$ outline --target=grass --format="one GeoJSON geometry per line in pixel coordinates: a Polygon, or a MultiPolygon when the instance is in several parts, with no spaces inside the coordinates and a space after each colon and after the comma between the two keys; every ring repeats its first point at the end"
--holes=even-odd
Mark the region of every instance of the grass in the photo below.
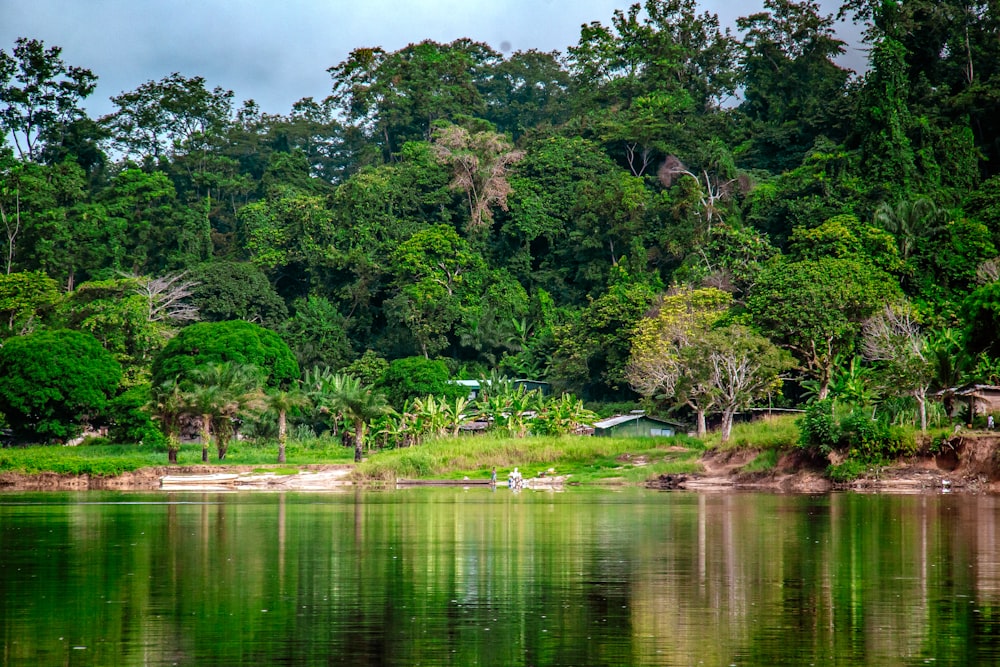
{"type": "MultiPolygon", "coordinates": [[[[572,484],[640,483],[663,474],[693,473],[702,470],[698,459],[706,446],[722,448],[751,447],[763,452],[744,469],[749,472],[774,468],[778,450],[796,445],[798,435],[794,417],[785,416],[734,426],[731,440],[723,446],[715,432],[704,441],[679,435],[671,438],[537,437],[518,439],[487,435],[433,440],[416,447],[369,453],[354,475],[361,482],[393,481],[398,478],[487,479],[495,466],[501,482],[516,465],[527,479],[541,473],[571,476],[572,484]]],[[[40,446],[0,449],[0,470],[30,473],[48,472],[110,476],[143,468],[167,466],[167,454],[163,449],[139,445],[109,445],[99,441],[74,447],[40,446]]],[[[210,452],[212,466],[249,465],[262,472],[294,475],[299,465],[352,462],[353,450],[334,439],[289,440],[286,465],[276,465],[277,443],[232,442],[225,462],[216,462],[214,447],[210,452]]],[[[201,444],[183,444],[178,457],[179,465],[201,465],[201,444]]]]}
{"type": "Polygon", "coordinates": [[[489,477],[491,468],[496,467],[501,480],[515,465],[526,478],[545,472],[557,475],[572,475],[572,480],[585,483],[611,479],[633,482],[642,481],[656,475],[671,472],[693,472],[700,469],[697,459],[702,449],[699,441],[682,436],[652,440],[645,438],[613,438],[570,436],[561,437],[497,438],[487,435],[431,441],[416,447],[382,452],[371,456],[358,467],[357,478],[369,481],[388,481],[400,478],[426,478],[461,479],[465,477],[483,479],[489,477]]]}
{"type": "MultiPolygon", "coordinates": [[[[30,473],[52,472],[63,474],[88,474],[96,476],[112,476],[144,468],[167,466],[167,454],[164,449],[143,445],[93,445],[83,444],[75,447],[55,446],[31,446],[0,449],[0,471],[30,473]]],[[[345,463],[353,460],[353,449],[344,447],[337,441],[322,439],[289,442],[286,451],[288,466],[327,463],[345,463]]],[[[266,465],[269,471],[289,470],[288,474],[294,473],[295,469],[276,466],[277,443],[269,442],[260,444],[236,441],[231,444],[224,462],[217,462],[214,447],[210,451],[210,464],[222,467],[229,465],[266,465]]],[[[201,465],[201,444],[183,444],[178,457],[178,465],[201,465]]]]}
{"type": "Polygon", "coordinates": [[[718,431],[709,433],[705,439],[706,447],[724,450],[747,448],[766,450],[770,449],[779,450],[788,449],[797,446],[799,439],[799,431],[796,425],[797,415],[780,415],[766,417],[753,422],[734,424],[729,441],[725,443],[721,443],[721,436],[718,431]]]}
{"type": "Polygon", "coordinates": [[[765,449],[758,454],[753,460],[741,468],[741,472],[748,473],[770,472],[776,468],[779,453],[778,449],[765,449]]]}

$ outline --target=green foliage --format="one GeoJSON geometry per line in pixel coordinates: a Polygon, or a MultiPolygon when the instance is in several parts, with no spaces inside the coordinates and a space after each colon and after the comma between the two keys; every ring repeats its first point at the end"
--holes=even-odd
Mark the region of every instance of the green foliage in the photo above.
{"type": "Polygon", "coordinates": [[[7,339],[0,349],[0,409],[13,429],[29,441],[66,440],[78,434],[85,424],[99,420],[121,379],[121,367],[92,335],[68,330],[52,330],[7,339]]]}
{"type": "Polygon", "coordinates": [[[778,449],[767,449],[759,453],[751,462],[743,466],[740,470],[743,473],[765,473],[773,471],[776,468],[778,459],[778,449]]]}
{"type": "Polygon", "coordinates": [[[833,412],[834,402],[830,399],[816,401],[808,405],[805,413],[797,422],[800,434],[800,446],[813,453],[825,456],[831,452],[838,444],[839,434],[833,412]]]}
{"type": "Polygon", "coordinates": [[[356,377],[364,386],[374,386],[382,379],[389,367],[389,362],[385,359],[379,356],[373,351],[369,349],[364,352],[360,357],[342,369],[342,373],[356,377]]]}
{"type": "Polygon", "coordinates": [[[838,355],[850,351],[855,343],[863,322],[885,303],[899,300],[900,292],[898,285],[889,275],[865,262],[852,259],[826,257],[813,261],[781,262],[765,271],[746,303],[755,323],[778,342],[794,352],[812,377],[821,382],[820,397],[825,397],[838,355]]]}
{"type": "Polygon", "coordinates": [[[277,334],[258,325],[239,320],[221,322],[202,322],[183,328],[152,361],[152,385],[159,386],[166,382],[187,378],[188,374],[197,367],[210,362],[233,362],[252,365],[266,372],[265,385],[269,387],[284,386],[299,379],[300,373],[299,366],[291,349],[277,334]]]}
{"type": "Polygon", "coordinates": [[[107,410],[107,418],[109,423],[108,436],[112,443],[128,444],[139,443],[158,446],[165,443],[165,437],[146,409],[151,399],[151,393],[149,385],[140,385],[128,389],[110,401],[107,410]]]}
{"type": "Polygon", "coordinates": [[[833,482],[844,484],[849,483],[865,475],[870,469],[869,463],[858,460],[849,458],[839,464],[831,465],[826,470],[827,477],[833,482]]]}
{"type": "MultiPolygon", "coordinates": [[[[188,271],[204,320],[248,320],[282,333],[302,367],[344,367],[369,347],[387,359],[442,356],[454,374],[493,370],[546,380],[589,399],[633,399],[627,376],[634,332],[665,284],[709,285],[733,295],[724,324],[750,326],[795,354],[816,394],[860,395],[903,385],[893,364],[875,359],[861,385],[838,370],[861,350],[861,323],[905,292],[922,326],[967,331],[970,355],[932,351],[937,389],[959,384],[978,363],[983,377],[995,375],[997,324],[987,275],[999,241],[1000,51],[995,46],[1000,21],[985,3],[847,0],[843,12],[863,23],[869,62],[857,78],[836,64],[845,45],[817,3],[770,0],[736,22],[742,34],[735,38],[693,0],[645,0],[584,25],[566,55],[528,51],[505,55],[472,40],[421,41],[391,52],[377,46],[356,49],[331,69],[332,95],[296,101],[287,114],[265,113],[252,101],[235,110],[231,92],[176,73],[114,96],[112,113],[94,121],[81,106],[97,77],[62,61],[60,49],[24,37],[0,55],[0,125],[9,147],[0,146],[0,339],[60,326],[89,331],[123,366],[126,387],[149,381],[149,365],[179,322],[143,317],[145,276],[188,271]],[[724,102],[739,89],[738,107],[724,102]]],[[[383,373],[374,365],[351,372],[371,383],[383,373]]],[[[690,375],[679,389],[685,400],[697,394],[690,375]]],[[[704,414],[716,397],[708,391],[696,412],[704,414]]],[[[219,348],[207,360],[230,359],[219,348]]]]}
{"type": "Polygon", "coordinates": [[[0,338],[27,332],[37,325],[37,320],[44,310],[58,302],[59,295],[56,283],[42,272],[22,272],[14,273],[0,274],[0,338]]]}
{"type": "Polygon", "coordinates": [[[287,308],[264,274],[254,265],[241,262],[214,262],[200,266],[191,271],[190,278],[198,284],[193,288],[191,300],[197,307],[203,320],[214,322],[240,319],[259,322],[271,329],[287,318],[287,308]]]}
{"type": "Polygon", "coordinates": [[[399,409],[408,401],[430,395],[451,399],[468,396],[468,388],[449,383],[450,378],[447,366],[442,360],[430,360],[423,357],[408,357],[391,361],[376,386],[385,393],[391,403],[399,409]]]}
{"type": "Polygon", "coordinates": [[[298,299],[293,304],[293,315],[282,323],[280,330],[283,338],[292,348],[301,368],[306,369],[321,365],[337,368],[344,367],[354,355],[346,330],[346,320],[331,302],[324,297],[311,296],[304,299],[298,299]]]}
{"type": "Polygon", "coordinates": [[[845,414],[837,415],[832,400],[815,401],[808,406],[805,414],[798,422],[801,435],[800,446],[816,454],[824,456],[835,450],[843,452],[851,459],[861,462],[876,463],[915,453],[915,441],[911,433],[902,428],[890,425],[887,421],[873,418],[870,411],[863,409],[850,409],[845,414]]]}

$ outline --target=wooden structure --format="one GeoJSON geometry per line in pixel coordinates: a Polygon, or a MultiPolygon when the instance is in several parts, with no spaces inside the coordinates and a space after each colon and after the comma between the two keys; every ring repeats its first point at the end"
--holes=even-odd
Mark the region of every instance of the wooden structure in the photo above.
{"type": "Polygon", "coordinates": [[[681,429],[681,424],[639,413],[634,413],[627,415],[621,415],[593,423],[595,437],[668,437],[676,435],[681,429]]]}
{"type": "Polygon", "coordinates": [[[976,384],[954,389],[953,396],[966,401],[969,407],[970,420],[977,415],[1000,414],[1000,386],[976,384]]]}

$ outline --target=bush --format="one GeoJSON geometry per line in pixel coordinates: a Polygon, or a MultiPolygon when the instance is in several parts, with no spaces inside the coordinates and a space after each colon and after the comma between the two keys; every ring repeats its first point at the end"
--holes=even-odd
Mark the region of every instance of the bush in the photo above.
{"type": "Polygon", "coordinates": [[[863,411],[853,411],[842,419],[839,426],[840,432],[839,444],[841,448],[847,449],[850,458],[863,462],[879,462],[883,460],[913,453],[915,444],[902,428],[892,426],[882,421],[874,420],[863,411]]]}
{"type": "Polygon", "coordinates": [[[838,436],[838,430],[833,413],[833,400],[826,399],[812,403],[806,409],[806,413],[798,421],[800,436],[799,444],[803,448],[815,454],[827,455],[837,446],[838,436]]]}
{"type": "Polygon", "coordinates": [[[832,465],[827,468],[827,475],[834,483],[847,483],[853,481],[866,473],[868,466],[864,462],[853,459],[848,459],[837,465],[832,465]]]}
{"type": "Polygon", "coordinates": [[[108,436],[112,443],[123,444],[159,444],[164,438],[160,430],[149,414],[144,408],[150,401],[150,385],[139,385],[128,390],[109,402],[107,413],[109,424],[108,436]]]}
{"type": "Polygon", "coordinates": [[[444,397],[450,402],[456,398],[469,396],[469,389],[464,386],[450,383],[448,369],[444,361],[427,359],[423,357],[407,357],[390,362],[377,387],[383,391],[394,407],[400,410],[406,401],[431,395],[438,397],[444,397]]]}

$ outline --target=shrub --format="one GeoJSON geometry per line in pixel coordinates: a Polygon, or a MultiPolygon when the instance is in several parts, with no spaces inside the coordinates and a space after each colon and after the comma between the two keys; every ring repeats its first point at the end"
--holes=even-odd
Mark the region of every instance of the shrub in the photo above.
{"type": "Polygon", "coordinates": [[[813,453],[827,455],[837,446],[838,438],[838,430],[833,411],[833,400],[826,399],[812,403],[807,407],[806,412],[798,421],[800,436],[799,444],[803,448],[813,453]]]}
{"type": "Polygon", "coordinates": [[[150,385],[139,385],[126,391],[109,402],[107,413],[109,424],[108,436],[111,442],[123,444],[134,444],[138,443],[153,444],[159,444],[164,438],[159,428],[145,409],[150,400],[150,385]]]}
{"type": "Polygon", "coordinates": [[[869,415],[861,411],[853,411],[842,419],[839,425],[840,434],[839,443],[842,448],[847,449],[850,458],[863,462],[876,462],[912,453],[915,445],[913,441],[902,428],[892,426],[882,421],[872,419],[869,415]]]}
{"type": "Polygon", "coordinates": [[[840,464],[836,465],[832,465],[827,468],[827,475],[834,483],[847,483],[853,481],[865,474],[867,470],[867,466],[864,462],[849,458],[840,464]]]}

